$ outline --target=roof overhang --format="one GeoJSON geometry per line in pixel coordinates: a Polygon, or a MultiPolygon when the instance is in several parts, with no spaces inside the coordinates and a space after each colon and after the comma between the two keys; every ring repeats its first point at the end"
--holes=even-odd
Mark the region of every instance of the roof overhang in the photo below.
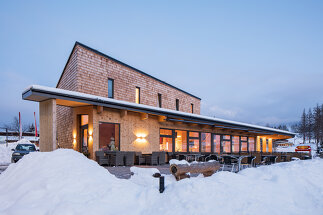
{"type": "Polygon", "coordinates": [[[270,136],[283,139],[287,138],[294,137],[295,133],[282,130],[276,129],[255,125],[233,121],[216,118],[195,114],[161,108],[154,107],[146,105],[117,100],[83,93],[55,88],[36,85],[32,85],[25,90],[22,94],[22,98],[25,100],[40,102],[50,99],[56,99],[58,105],[73,107],[76,107],[90,105],[94,105],[117,109],[146,113],[154,115],[163,116],[167,117],[167,121],[174,121],[211,126],[218,128],[233,130],[238,130],[256,134],[270,136]]]}

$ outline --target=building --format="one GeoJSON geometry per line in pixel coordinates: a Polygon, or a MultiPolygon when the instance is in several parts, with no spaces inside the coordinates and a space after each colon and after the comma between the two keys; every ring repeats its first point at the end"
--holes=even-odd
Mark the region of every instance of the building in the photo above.
{"type": "Polygon", "coordinates": [[[200,115],[200,98],[156,78],[76,41],[56,88],[33,85],[22,93],[23,99],[39,102],[40,112],[40,151],[50,151],[58,147],[71,148],[81,152],[88,153],[90,158],[94,158],[95,151],[106,148],[114,140],[117,150],[128,151],[140,151],[144,153],[149,153],[153,151],[184,152],[206,152],[223,153],[257,151],[272,152],[272,139],[285,139],[294,137],[294,133],[276,129],[210,117],[200,115]]]}
{"type": "MultiPolygon", "coordinates": [[[[19,132],[6,129],[0,128],[0,144],[3,144],[15,142],[19,141],[19,137],[20,133],[19,132]]],[[[38,137],[36,137],[34,132],[23,132],[22,134],[22,138],[25,139],[26,139],[32,143],[34,143],[37,147],[39,144],[39,132],[37,136],[38,137]]]]}

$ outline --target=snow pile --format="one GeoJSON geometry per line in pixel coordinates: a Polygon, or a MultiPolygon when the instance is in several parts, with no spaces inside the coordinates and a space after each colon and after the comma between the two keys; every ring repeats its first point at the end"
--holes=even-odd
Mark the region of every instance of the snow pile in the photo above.
{"type": "Polygon", "coordinates": [[[139,175],[141,176],[146,175],[144,176],[148,175],[150,177],[156,173],[160,173],[160,171],[156,168],[141,168],[133,166],[133,167],[130,168],[130,171],[135,175],[139,175]]]}
{"type": "Polygon", "coordinates": [[[12,149],[16,148],[17,144],[32,144],[29,140],[25,139],[21,139],[21,140],[12,143],[8,143],[8,147],[7,148],[6,144],[1,144],[0,147],[0,165],[7,165],[11,163],[11,157],[13,152],[12,149]]]}
{"type": "Polygon", "coordinates": [[[162,195],[158,190],[158,179],[151,177],[146,177],[146,170],[138,169],[131,169],[136,173],[130,180],[118,179],[112,175],[104,168],[99,166],[96,162],[89,160],[81,154],[72,150],[62,149],[52,152],[34,153],[27,155],[18,163],[10,165],[8,169],[0,175],[0,214],[130,214],[229,214],[322,214],[323,208],[323,171],[323,159],[290,162],[243,170],[238,174],[227,172],[219,172],[208,178],[198,177],[182,180],[178,182],[170,175],[165,176],[166,189],[162,195]]]}
{"type": "Polygon", "coordinates": [[[177,165],[186,165],[184,164],[190,165],[190,163],[188,161],[184,160],[171,159],[169,162],[170,165],[174,164],[177,165]]]}

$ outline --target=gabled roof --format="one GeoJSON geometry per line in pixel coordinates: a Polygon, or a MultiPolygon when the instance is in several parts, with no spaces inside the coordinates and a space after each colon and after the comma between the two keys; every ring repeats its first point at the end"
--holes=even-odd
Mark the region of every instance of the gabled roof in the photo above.
{"type": "Polygon", "coordinates": [[[49,99],[59,99],[71,101],[78,103],[82,106],[83,104],[97,105],[105,107],[134,111],[141,112],[158,115],[165,116],[173,121],[176,121],[176,119],[182,119],[192,123],[196,122],[200,122],[201,124],[212,125],[216,127],[219,125],[225,126],[229,129],[237,129],[249,131],[251,130],[256,133],[262,133],[286,135],[291,137],[295,137],[295,133],[290,132],[282,130],[271,128],[239,122],[211,117],[167,109],[129,102],[108,98],[72,91],[55,88],[36,85],[32,85],[25,90],[22,95],[22,99],[40,102],[49,99]]]}
{"type": "Polygon", "coordinates": [[[111,60],[115,62],[131,69],[141,74],[151,78],[159,82],[175,89],[184,93],[197,99],[201,100],[202,99],[185,91],[170,84],[157,78],[146,73],[129,65],[107,55],[99,51],[85,45],[77,41],[76,41],[68,59],[66,63],[62,73],[56,86],[57,88],[59,84],[65,70],[69,62],[75,48],[78,45],[88,50],[111,60]]]}

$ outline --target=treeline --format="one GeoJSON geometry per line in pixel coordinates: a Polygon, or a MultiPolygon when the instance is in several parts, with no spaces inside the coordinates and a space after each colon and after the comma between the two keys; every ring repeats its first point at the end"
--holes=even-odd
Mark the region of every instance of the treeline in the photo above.
{"type": "Polygon", "coordinates": [[[266,127],[269,127],[282,130],[289,131],[288,127],[286,126],[288,125],[282,124],[275,126],[273,126],[269,124],[267,124],[266,127]]]}
{"type": "Polygon", "coordinates": [[[323,140],[323,103],[322,105],[318,105],[314,108],[313,109],[309,108],[309,109],[306,113],[306,110],[304,109],[300,122],[294,126],[294,129],[303,139],[304,144],[306,141],[310,142],[314,140],[317,145],[322,144],[323,140]]]}

